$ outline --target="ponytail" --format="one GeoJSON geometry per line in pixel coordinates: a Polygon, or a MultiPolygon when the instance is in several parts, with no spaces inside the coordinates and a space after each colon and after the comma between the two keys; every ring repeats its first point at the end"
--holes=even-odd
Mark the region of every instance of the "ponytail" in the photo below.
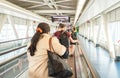
{"type": "Polygon", "coordinates": [[[30,55],[33,56],[35,51],[36,51],[36,47],[37,43],[38,42],[40,37],[41,37],[41,33],[40,32],[36,32],[31,40],[31,44],[28,49],[30,51],[30,55]]]}

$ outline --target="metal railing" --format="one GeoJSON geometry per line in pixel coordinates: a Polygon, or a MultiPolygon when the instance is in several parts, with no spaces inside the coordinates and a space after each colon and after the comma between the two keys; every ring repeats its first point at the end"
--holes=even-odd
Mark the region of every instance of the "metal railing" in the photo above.
{"type": "Polygon", "coordinates": [[[87,56],[84,50],[84,48],[80,48],[82,47],[80,45],[76,45],[75,58],[75,63],[76,67],[75,65],[76,69],[76,78],[100,78],[99,74],[98,73],[95,69],[90,61],[87,56]]]}
{"type": "Polygon", "coordinates": [[[8,50],[14,48],[12,49],[22,46],[27,45],[28,41],[32,38],[30,37],[28,38],[24,38],[13,40],[8,41],[0,42],[0,52],[3,52],[7,50],[8,52],[8,50]]]}
{"type": "Polygon", "coordinates": [[[8,50],[2,51],[0,52],[0,56],[14,51],[25,47],[28,45],[24,45],[22,46],[16,47],[8,50]]]}
{"type": "Polygon", "coordinates": [[[11,42],[16,41],[27,39],[33,38],[31,37],[26,37],[28,38],[23,38],[12,40],[0,42],[0,44],[11,42]]]}
{"type": "Polygon", "coordinates": [[[28,62],[26,58],[27,56],[26,57],[26,52],[24,52],[22,53],[17,55],[1,63],[0,64],[0,78],[14,78],[21,72],[28,67],[28,62]]]}
{"type": "Polygon", "coordinates": [[[6,42],[2,42],[0,45],[3,45],[5,47],[3,44],[5,44],[9,46],[11,46],[7,43],[14,43],[14,41],[20,43],[17,41],[21,40],[23,41],[19,44],[22,44],[18,46],[13,46],[15,47],[8,49],[7,47],[7,50],[1,51],[0,54],[1,59],[0,64],[0,78],[14,78],[19,75],[22,71],[28,67],[28,62],[26,58],[27,58],[26,51],[26,45],[27,47],[26,42],[29,42],[27,41],[31,39],[29,39],[23,38],[25,39],[20,39],[8,41],[6,42]]]}

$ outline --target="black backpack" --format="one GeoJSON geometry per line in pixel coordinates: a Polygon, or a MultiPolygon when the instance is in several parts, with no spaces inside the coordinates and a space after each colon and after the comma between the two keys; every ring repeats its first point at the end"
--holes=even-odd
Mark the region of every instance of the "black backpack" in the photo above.
{"type": "Polygon", "coordinates": [[[59,39],[60,43],[66,47],[67,49],[69,46],[69,39],[66,31],[64,32],[59,32],[61,33],[59,39]]]}

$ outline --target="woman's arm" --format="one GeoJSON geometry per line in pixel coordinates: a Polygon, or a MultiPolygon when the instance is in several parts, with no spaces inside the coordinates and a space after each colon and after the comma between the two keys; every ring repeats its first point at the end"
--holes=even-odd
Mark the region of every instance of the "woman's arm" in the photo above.
{"type": "Polygon", "coordinates": [[[73,40],[71,36],[70,35],[69,40],[73,43],[75,43],[79,41],[77,40],[73,40]]]}

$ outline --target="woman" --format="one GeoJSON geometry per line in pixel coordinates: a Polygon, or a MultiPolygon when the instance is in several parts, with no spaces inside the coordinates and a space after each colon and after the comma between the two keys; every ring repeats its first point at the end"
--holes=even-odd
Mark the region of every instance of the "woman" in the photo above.
{"type": "MultiPolygon", "coordinates": [[[[29,64],[29,78],[49,78],[48,76],[48,72],[47,63],[48,59],[47,50],[49,50],[49,40],[51,36],[49,35],[50,29],[49,25],[46,23],[40,23],[37,28],[36,31],[36,32],[31,40],[30,46],[28,48],[28,52],[27,52],[29,64]]],[[[55,52],[61,56],[65,56],[66,52],[66,48],[62,45],[60,44],[57,38],[53,37],[52,40],[52,44],[55,51],[55,52]]]]}
{"type": "MultiPolygon", "coordinates": [[[[74,54],[76,42],[75,43],[71,42],[70,43],[71,47],[70,45],[70,56],[73,56],[74,54]]],[[[73,40],[77,40],[77,33],[75,27],[73,27],[71,34],[71,36],[73,40]]],[[[77,41],[77,43],[78,43],[78,42],[77,41]]]]}

